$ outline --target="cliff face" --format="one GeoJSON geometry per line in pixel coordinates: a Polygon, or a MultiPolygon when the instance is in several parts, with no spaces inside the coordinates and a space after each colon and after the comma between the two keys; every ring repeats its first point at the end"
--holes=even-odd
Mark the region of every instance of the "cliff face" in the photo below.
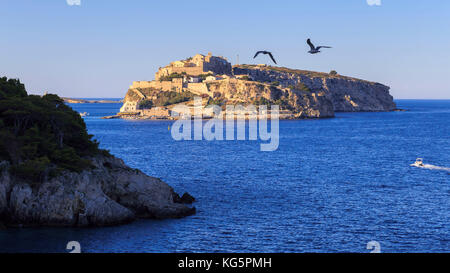
{"type": "Polygon", "coordinates": [[[292,118],[313,118],[334,117],[333,107],[329,100],[325,97],[325,93],[322,91],[313,92],[305,91],[295,88],[283,88],[280,86],[252,81],[248,81],[239,79],[227,79],[225,80],[208,83],[208,91],[212,94],[213,98],[235,103],[248,104],[255,104],[280,105],[281,109],[293,112],[292,118]]]}
{"type": "Polygon", "coordinates": [[[356,112],[363,111],[393,111],[396,107],[393,98],[389,93],[389,87],[381,84],[343,76],[308,71],[274,67],[247,65],[243,65],[232,68],[235,75],[248,75],[252,80],[262,82],[278,82],[282,87],[286,88],[300,86],[313,92],[323,92],[324,96],[330,101],[333,106],[334,111],[356,112]]]}
{"type": "Polygon", "coordinates": [[[79,227],[112,225],[125,223],[138,218],[176,218],[194,214],[196,210],[180,203],[180,198],[171,187],[159,179],[148,176],[138,170],[129,168],[118,158],[100,156],[92,159],[94,169],[79,173],[67,172],[53,179],[39,183],[28,183],[13,176],[8,171],[8,162],[0,162],[0,218],[6,225],[15,226],[75,226],[79,227]]]}
{"type": "Polygon", "coordinates": [[[334,110],[338,112],[363,112],[386,111],[391,111],[396,109],[396,105],[393,100],[393,98],[389,93],[389,87],[378,83],[371,83],[358,80],[329,78],[323,80],[323,88],[328,91],[328,96],[332,102],[334,107],[334,110]]]}

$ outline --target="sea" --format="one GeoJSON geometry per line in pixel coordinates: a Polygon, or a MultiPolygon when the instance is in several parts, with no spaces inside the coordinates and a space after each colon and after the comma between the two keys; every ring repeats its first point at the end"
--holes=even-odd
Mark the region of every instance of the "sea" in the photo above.
{"type": "Polygon", "coordinates": [[[89,133],[114,155],[121,158],[130,166],[167,182],[180,194],[188,192],[196,198],[197,214],[185,218],[161,220],[142,219],[123,226],[95,228],[37,228],[9,229],[0,231],[0,252],[68,252],[67,243],[73,241],[79,242],[82,252],[172,253],[177,252],[347,252],[368,253],[368,242],[379,244],[381,252],[395,253],[404,252],[450,252],[450,100],[396,100],[397,106],[405,112],[337,113],[335,118],[312,120],[284,120],[279,123],[279,148],[274,152],[261,151],[260,146],[264,141],[256,140],[214,141],[174,140],[169,129],[175,121],[157,121],[106,119],[101,118],[118,112],[121,104],[70,104],[76,111],[90,113],[85,119],[89,133]],[[420,168],[409,166],[420,157],[429,168],[420,168]]]}

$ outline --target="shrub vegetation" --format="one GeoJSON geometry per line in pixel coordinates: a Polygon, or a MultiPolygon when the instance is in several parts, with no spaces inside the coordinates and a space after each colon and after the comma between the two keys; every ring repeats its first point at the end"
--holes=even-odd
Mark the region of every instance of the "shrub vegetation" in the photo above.
{"type": "Polygon", "coordinates": [[[335,70],[331,70],[329,73],[330,76],[337,76],[338,74],[335,70]]]}
{"type": "Polygon", "coordinates": [[[156,106],[165,106],[179,103],[189,101],[193,99],[195,95],[192,93],[188,91],[182,92],[168,91],[170,92],[162,92],[157,95],[157,99],[152,103],[156,106]]]}
{"type": "Polygon", "coordinates": [[[151,109],[153,107],[153,103],[152,100],[146,99],[147,100],[143,100],[139,102],[138,107],[140,109],[151,109]]]}
{"type": "Polygon", "coordinates": [[[101,154],[109,155],[108,151],[99,149],[99,143],[95,140],[87,132],[85,123],[79,114],[67,105],[57,95],[49,94],[42,96],[28,95],[24,86],[19,80],[2,77],[0,81],[0,161],[6,161],[10,162],[12,172],[19,177],[37,182],[41,181],[47,177],[55,175],[64,170],[79,172],[92,166],[89,157],[101,154]]]}
{"type": "Polygon", "coordinates": [[[172,81],[172,79],[177,78],[183,78],[186,74],[184,71],[183,73],[179,74],[181,73],[173,73],[169,75],[160,77],[159,80],[160,81],[172,81]]]}

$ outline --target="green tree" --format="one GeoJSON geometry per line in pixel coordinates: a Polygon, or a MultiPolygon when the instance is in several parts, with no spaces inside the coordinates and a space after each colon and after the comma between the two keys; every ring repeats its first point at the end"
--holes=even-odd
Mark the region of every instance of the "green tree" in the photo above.
{"type": "Polygon", "coordinates": [[[145,99],[147,100],[144,100],[140,101],[138,105],[139,109],[151,109],[153,106],[153,101],[151,100],[145,99]]]}
{"type": "Polygon", "coordinates": [[[168,91],[170,92],[162,92],[157,95],[157,99],[153,102],[155,106],[166,106],[179,103],[188,101],[193,99],[195,95],[192,93],[188,91],[182,92],[168,91]]]}
{"type": "Polygon", "coordinates": [[[11,163],[11,170],[20,177],[35,181],[41,181],[50,174],[56,171],[66,170],[78,172],[91,167],[89,158],[98,154],[109,155],[107,151],[99,149],[97,141],[93,140],[93,136],[87,133],[86,125],[78,113],[74,111],[60,98],[56,95],[47,95],[43,96],[27,95],[24,85],[20,81],[3,77],[0,81],[0,161],[5,160],[11,163]]]}

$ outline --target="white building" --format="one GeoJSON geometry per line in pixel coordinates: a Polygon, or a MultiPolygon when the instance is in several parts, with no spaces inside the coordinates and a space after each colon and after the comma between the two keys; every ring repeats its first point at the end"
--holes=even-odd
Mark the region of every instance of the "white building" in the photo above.
{"type": "Polygon", "coordinates": [[[195,76],[191,76],[188,78],[188,82],[193,83],[197,83],[201,82],[201,81],[200,77],[195,76]]]}
{"type": "Polygon", "coordinates": [[[133,112],[137,111],[138,103],[139,102],[131,102],[127,101],[127,103],[126,101],[120,109],[120,112],[133,112]]]}
{"type": "Polygon", "coordinates": [[[207,76],[205,80],[206,81],[214,81],[218,79],[214,76],[207,76]]]}

